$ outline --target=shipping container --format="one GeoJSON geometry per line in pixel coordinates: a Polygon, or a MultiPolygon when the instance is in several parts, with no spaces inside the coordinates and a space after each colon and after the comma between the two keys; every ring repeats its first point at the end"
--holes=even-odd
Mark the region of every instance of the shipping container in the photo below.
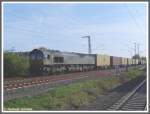
{"type": "Polygon", "coordinates": [[[128,58],[128,64],[129,66],[133,64],[132,59],[130,58],[128,58]]]}
{"type": "Polygon", "coordinates": [[[140,64],[140,60],[136,59],[133,59],[134,66],[135,65],[136,65],[140,64]]]}
{"type": "Polygon", "coordinates": [[[117,66],[122,64],[121,57],[111,56],[110,57],[110,66],[117,66]]]}
{"type": "Polygon", "coordinates": [[[136,65],[136,60],[134,59],[132,59],[132,64],[135,65],[136,65]]]}
{"type": "Polygon", "coordinates": [[[120,63],[124,66],[127,65],[128,60],[127,59],[127,58],[122,57],[121,60],[122,62],[120,63]]]}
{"type": "Polygon", "coordinates": [[[136,65],[138,65],[139,61],[140,60],[136,59],[136,65]]]}
{"type": "Polygon", "coordinates": [[[97,54],[96,57],[96,66],[110,66],[110,56],[106,55],[97,54]]]}

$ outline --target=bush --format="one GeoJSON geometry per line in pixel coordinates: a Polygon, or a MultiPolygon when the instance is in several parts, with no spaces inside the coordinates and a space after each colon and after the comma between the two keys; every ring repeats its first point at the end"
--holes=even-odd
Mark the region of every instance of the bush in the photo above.
{"type": "Polygon", "coordinates": [[[128,79],[133,79],[143,74],[144,72],[139,69],[139,68],[135,68],[131,70],[129,70],[129,71],[124,73],[128,79]]]}
{"type": "Polygon", "coordinates": [[[19,76],[17,75],[21,76],[19,75],[23,76],[28,74],[29,64],[28,58],[24,56],[18,55],[14,53],[4,53],[4,75],[7,76],[19,76]]]}

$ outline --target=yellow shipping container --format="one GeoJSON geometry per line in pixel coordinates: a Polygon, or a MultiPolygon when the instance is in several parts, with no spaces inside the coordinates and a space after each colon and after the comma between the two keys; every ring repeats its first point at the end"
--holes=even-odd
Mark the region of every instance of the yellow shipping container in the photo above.
{"type": "Polygon", "coordinates": [[[99,66],[110,66],[110,56],[106,55],[97,54],[96,57],[96,65],[99,66]]]}
{"type": "Polygon", "coordinates": [[[128,65],[132,65],[132,59],[130,58],[128,58],[128,65]]]}
{"type": "Polygon", "coordinates": [[[135,65],[139,64],[140,60],[136,59],[133,59],[133,64],[135,65]]]}
{"type": "Polygon", "coordinates": [[[136,61],[136,66],[138,64],[139,60],[137,58],[136,61]]]}
{"type": "Polygon", "coordinates": [[[141,64],[146,64],[146,60],[141,59],[141,64]]]}
{"type": "Polygon", "coordinates": [[[135,59],[132,59],[132,62],[135,66],[136,63],[135,59]]]}
{"type": "Polygon", "coordinates": [[[132,59],[132,65],[134,65],[134,59],[132,59]]]}
{"type": "Polygon", "coordinates": [[[121,61],[122,61],[122,65],[127,65],[127,58],[123,58],[122,56],[121,61]]]}

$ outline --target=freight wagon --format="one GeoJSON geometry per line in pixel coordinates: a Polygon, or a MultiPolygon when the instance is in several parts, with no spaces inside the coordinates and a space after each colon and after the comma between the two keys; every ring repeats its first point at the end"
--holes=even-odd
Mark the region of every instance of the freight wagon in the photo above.
{"type": "Polygon", "coordinates": [[[121,57],[121,66],[126,66],[128,63],[128,59],[123,57],[121,57]]]}
{"type": "Polygon", "coordinates": [[[112,67],[117,66],[121,66],[122,62],[121,57],[111,56],[110,57],[110,66],[112,67]]]}
{"type": "Polygon", "coordinates": [[[136,60],[136,65],[140,64],[139,63],[139,60],[137,58],[136,60]]]}
{"type": "Polygon", "coordinates": [[[110,56],[106,55],[96,54],[96,65],[97,69],[106,68],[108,68],[110,65],[110,56]]]}
{"type": "Polygon", "coordinates": [[[135,65],[141,64],[139,63],[141,62],[137,59],[133,59],[134,66],[135,65]]]}
{"type": "Polygon", "coordinates": [[[134,59],[132,59],[132,64],[135,65],[136,64],[136,60],[134,59]]]}
{"type": "Polygon", "coordinates": [[[134,63],[132,63],[132,59],[130,58],[128,58],[128,66],[130,66],[134,63]]]}
{"type": "Polygon", "coordinates": [[[144,64],[142,65],[146,64],[146,60],[140,59],[139,62],[139,64],[144,64]]]}

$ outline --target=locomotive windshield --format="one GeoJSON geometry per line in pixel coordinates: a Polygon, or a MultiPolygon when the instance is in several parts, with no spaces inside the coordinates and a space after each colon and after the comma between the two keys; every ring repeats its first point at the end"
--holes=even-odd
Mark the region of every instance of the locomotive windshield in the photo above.
{"type": "Polygon", "coordinates": [[[41,51],[39,51],[35,50],[31,52],[30,57],[32,60],[39,60],[43,59],[43,55],[41,51]]]}

